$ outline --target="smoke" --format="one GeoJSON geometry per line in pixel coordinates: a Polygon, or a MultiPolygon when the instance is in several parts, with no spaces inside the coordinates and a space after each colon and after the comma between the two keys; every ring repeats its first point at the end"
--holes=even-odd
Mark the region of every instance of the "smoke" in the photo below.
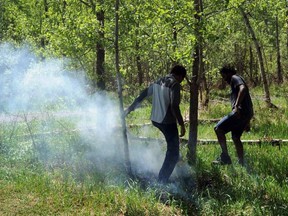
{"type": "Polygon", "coordinates": [[[88,158],[97,158],[97,162],[107,160],[112,158],[111,163],[122,159],[123,153],[119,149],[124,145],[115,128],[119,127],[119,111],[117,101],[107,93],[101,93],[89,94],[83,71],[77,71],[69,70],[69,61],[66,59],[48,59],[42,60],[32,53],[28,46],[23,46],[18,48],[6,43],[0,45],[0,83],[1,117],[2,123],[5,119],[6,124],[10,122],[21,121],[26,124],[26,137],[29,137],[33,145],[31,147],[41,161],[48,162],[59,160],[66,164],[76,162],[72,160],[80,157],[84,160],[88,158]],[[117,148],[118,154],[114,156],[117,148]]]}
{"type": "MultiPolygon", "coordinates": [[[[17,48],[5,43],[0,45],[0,122],[7,124],[11,122],[20,121],[26,124],[26,134],[31,144],[32,151],[37,153],[37,157],[44,163],[51,164],[78,164],[80,170],[87,160],[100,170],[106,172],[124,163],[124,146],[121,133],[118,100],[109,93],[99,93],[89,94],[84,72],[69,70],[69,61],[65,59],[40,59],[26,46],[17,48]]],[[[141,173],[150,172],[157,175],[164,159],[165,153],[165,146],[158,143],[146,143],[129,140],[129,145],[132,169],[141,173]]],[[[9,131],[11,142],[12,133],[9,131]]]]}
{"type": "Polygon", "coordinates": [[[87,99],[83,86],[83,77],[81,73],[67,71],[64,66],[65,60],[50,59],[42,61],[36,58],[36,56],[31,53],[28,47],[16,48],[8,44],[1,44],[0,49],[0,54],[1,84],[0,89],[2,104],[5,106],[1,108],[8,111],[6,112],[26,112],[44,110],[55,108],[60,105],[61,108],[70,107],[76,103],[87,99]]]}
{"type": "Polygon", "coordinates": [[[143,142],[135,141],[133,139],[129,142],[132,143],[137,143],[131,149],[131,163],[133,164],[133,168],[141,175],[141,174],[144,176],[149,173],[149,175],[157,176],[163,162],[164,161],[165,151],[163,148],[163,143],[160,143],[155,141],[143,142]]]}

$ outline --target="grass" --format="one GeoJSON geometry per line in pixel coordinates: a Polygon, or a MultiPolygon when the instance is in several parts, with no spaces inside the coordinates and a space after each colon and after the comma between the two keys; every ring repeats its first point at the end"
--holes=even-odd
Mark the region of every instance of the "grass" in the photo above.
{"type": "MultiPolygon", "coordinates": [[[[167,185],[159,185],[149,178],[132,178],[126,175],[123,158],[114,158],[114,154],[122,151],[122,147],[111,145],[109,137],[113,135],[118,140],[116,131],[108,135],[108,143],[104,141],[99,133],[92,131],[83,136],[80,131],[74,130],[76,125],[76,119],[61,118],[35,119],[25,122],[1,122],[0,130],[0,215],[161,215],[287,215],[288,209],[288,145],[272,146],[268,141],[272,138],[288,139],[287,130],[288,118],[286,88],[272,87],[273,94],[272,101],[279,109],[267,109],[264,102],[261,98],[262,90],[257,88],[251,91],[255,109],[255,114],[251,132],[243,134],[243,139],[263,139],[262,145],[252,145],[244,144],[246,163],[244,167],[237,165],[234,145],[229,143],[228,147],[234,165],[228,166],[211,166],[211,162],[219,155],[220,149],[218,145],[197,145],[197,162],[195,166],[188,166],[185,157],[176,167],[173,182],[167,185]],[[95,142],[105,142],[105,147],[95,145],[95,142]],[[106,158],[100,156],[104,153],[110,156],[106,158]],[[106,153],[103,149],[111,149],[106,153]]],[[[226,94],[220,92],[211,97],[210,108],[199,110],[199,119],[217,119],[229,112],[229,105],[227,101],[218,100],[220,96],[226,94]]],[[[150,107],[145,105],[136,111],[131,113],[127,119],[127,124],[136,124],[149,123],[150,107]]],[[[138,127],[128,129],[132,135],[160,138],[164,138],[152,125],[144,128],[138,127]]],[[[199,124],[199,139],[216,139],[213,129],[214,123],[199,124]]],[[[147,147],[152,146],[156,147],[160,143],[152,141],[147,143],[132,141],[129,146],[139,145],[147,147]]],[[[181,145],[181,152],[184,157],[187,150],[187,145],[181,145]]],[[[183,111],[187,110],[188,104],[184,104],[180,107],[183,111]]],[[[165,151],[165,143],[161,148],[165,151]]]]}
{"type": "MultiPolygon", "coordinates": [[[[211,209],[218,215],[241,215],[242,210],[244,215],[285,215],[287,210],[288,189],[287,184],[287,174],[288,164],[286,159],[287,155],[287,146],[283,147],[282,152],[269,145],[261,148],[254,146],[246,146],[246,153],[247,163],[244,168],[238,166],[216,167],[212,168],[206,160],[202,159],[200,167],[198,167],[199,188],[202,198],[206,198],[210,201],[204,202],[206,207],[208,204],[211,209]],[[270,157],[267,157],[269,152],[270,157]]],[[[203,151],[199,150],[199,158],[203,158],[207,157],[206,153],[211,151],[211,147],[203,146],[203,148],[209,148],[209,151],[203,151]]]]}
{"type": "Polygon", "coordinates": [[[154,205],[154,201],[157,204],[157,202],[152,194],[146,193],[137,193],[138,189],[128,190],[118,186],[112,187],[102,186],[101,184],[91,185],[87,184],[77,185],[71,180],[65,183],[60,181],[56,182],[51,176],[45,176],[29,172],[22,176],[17,177],[20,182],[6,183],[1,181],[1,204],[0,211],[2,215],[59,215],[120,215],[124,213],[134,215],[138,213],[143,215],[150,212],[160,216],[161,210],[163,214],[169,214],[173,212],[164,206],[159,205],[154,205]]]}
{"type": "Polygon", "coordinates": [[[120,177],[118,172],[118,182],[114,182],[115,176],[111,174],[106,176],[102,173],[91,172],[86,165],[78,169],[67,165],[65,166],[49,168],[45,167],[41,163],[17,159],[19,160],[9,163],[7,158],[1,155],[0,182],[0,199],[1,203],[0,210],[0,215],[125,215],[163,215],[177,215],[178,209],[172,205],[168,208],[165,204],[158,203],[155,194],[152,190],[143,192],[135,183],[125,184],[125,176],[120,177]],[[82,178],[78,178],[80,173],[82,178]]]}

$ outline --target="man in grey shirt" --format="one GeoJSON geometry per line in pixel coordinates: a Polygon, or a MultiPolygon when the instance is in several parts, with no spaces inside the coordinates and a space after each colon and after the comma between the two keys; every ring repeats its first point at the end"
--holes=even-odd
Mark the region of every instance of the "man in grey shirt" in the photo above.
{"type": "Polygon", "coordinates": [[[185,135],[185,128],[183,118],[181,114],[179,106],[180,102],[180,84],[186,76],[186,70],[183,66],[177,65],[174,66],[169,74],[159,79],[143,91],[125,111],[125,115],[128,115],[131,111],[135,110],[140,103],[147,97],[152,96],[152,107],[151,118],[152,124],[156,127],[162,132],[165,137],[167,144],[167,149],[165,158],[162,167],[159,172],[158,181],[162,183],[167,183],[169,178],[173,171],[179,158],[179,136],[178,132],[177,121],[181,129],[180,133],[180,137],[185,135]]]}

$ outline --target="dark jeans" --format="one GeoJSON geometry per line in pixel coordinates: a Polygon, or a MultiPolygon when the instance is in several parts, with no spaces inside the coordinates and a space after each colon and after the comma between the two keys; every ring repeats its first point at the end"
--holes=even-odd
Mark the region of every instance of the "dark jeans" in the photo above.
{"type": "Polygon", "coordinates": [[[156,127],[162,132],[165,137],[167,144],[167,149],[165,158],[161,169],[160,170],[158,178],[159,182],[161,182],[166,183],[168,180],[174,169],[179,158],[179,137],[177,125],[176,123],[170,124],[162,124],[155,122],[152,121],[152,124],[156,127]]]}

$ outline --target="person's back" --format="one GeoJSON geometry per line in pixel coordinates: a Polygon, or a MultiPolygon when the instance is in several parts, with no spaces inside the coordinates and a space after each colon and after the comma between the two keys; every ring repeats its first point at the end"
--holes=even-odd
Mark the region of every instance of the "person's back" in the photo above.
{"type": "Polygon", "coordinates": [[[166,123],[164,124],[176,123],[176,118],[173,113],[171,105],[173,100],[176,100],[180,102],[180,98],[174,98],[176,97],[180,97],[180,95],[174,93],[179,91],[180,89],[180,85],[177,81],[172,74],[170,74],[157,80],[150,88],[154,88],[152,90],[152,105],[151,120],[158,123],[166,123]]]}
{"type": "Polygon", "coordinates": [[[231,77],[230,87],[231,85],[231,94],[230,98],[232,109],[235,107],[235,103],[236,103],[239,92],[239,90],[238,86],[241,85],[245,85],[246,93],[243,98],[241,105],[240,107],[239,105],[240,111],[246,118],[252,118],[254,114],[253,110],[253,106],[251,98],[249,91],[249,89],[246,83],[243,78],[239,75],[236,74],[231,77]]]}

